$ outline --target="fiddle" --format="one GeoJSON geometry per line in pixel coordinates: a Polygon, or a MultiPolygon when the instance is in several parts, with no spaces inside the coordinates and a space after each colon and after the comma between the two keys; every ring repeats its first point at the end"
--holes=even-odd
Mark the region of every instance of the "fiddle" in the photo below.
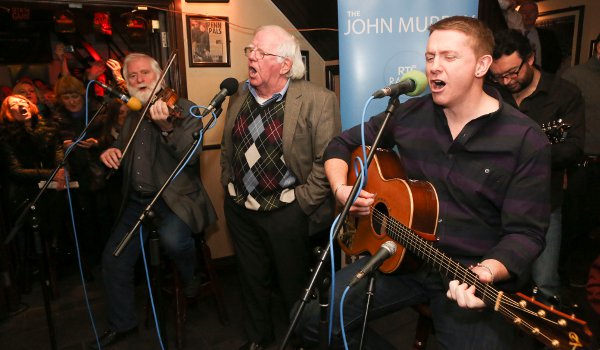
{"type": "Polygon", "coordinates": [[[183,111],[181,107],[176,104],[179,98],[176,92],[172,89],[167,87],[163,87],[157,94],[152,97],[149,104],[151,105],[160,99],[166,103],[169,110],[170,116],[180,119],[183,111]]]}

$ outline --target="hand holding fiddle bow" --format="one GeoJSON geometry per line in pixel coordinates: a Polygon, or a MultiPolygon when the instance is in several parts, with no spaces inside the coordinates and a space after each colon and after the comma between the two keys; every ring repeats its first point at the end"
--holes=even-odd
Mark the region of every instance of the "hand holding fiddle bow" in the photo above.
{"type": "MultiPolygon", "coordinates": [[[[173,117],[170,117],[170,111],[167,103],[162,100],[157,100],[149,109],[150,118],[162,131],[171,132],[174,128],[172,121],[173,117]]],[[[122,151],[118,148],[110,148],[101,153],[100,159],[107,167],[115,170],[119,168],[122,155],[122,151]]]]}

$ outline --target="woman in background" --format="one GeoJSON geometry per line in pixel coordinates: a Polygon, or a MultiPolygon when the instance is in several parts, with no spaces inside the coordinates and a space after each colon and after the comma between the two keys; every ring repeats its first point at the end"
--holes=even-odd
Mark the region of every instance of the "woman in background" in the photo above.
{"type": "MultiPolygon", "coordinates": [[[[39,192],[38,182],[48,179],[54,169],[61,163],[63,156],[61,144],[55,124],[41,117],[35,104],[23,95],[11,95],[4,100],[0,109],[0,178],[2,182],[2,197],[3,207],[6,208],[11,226],[27,205],[39,192]]],[[[18,230],[18,234],[14,237],[15,249],[14,264],[21,294],[31,291],[31,281],[33,253],[32,223],[27,219],[18,230]]],[[[62,194],[48,189],[36,205],[37,210],[36,214],[40,219],[39,228],[47,243],[53,241],[63,226],[61,220],[65,217],[57,213],[62,194]]],[[[65,189],[65,171],[61,167],[54,178],[56,190],[65,189]]]]}
{"type": "MultiPolygon", "coordinates": [[[[69,181],[78,181],[78,188],[72,192],[73,201],[77,228],[83,253],[86,263],[85,274],[89,281],[92,277],[90,271],[91,267],[98,262],[105,238],[109,231],[111,222],[105,190],[106,184],[106,175],[104,166],[100,163],[99,156],[102,150],[109,145],[100,143],[107,138],[102,137],[106,122],[106,112],[101,113],[91,121],[97,108],[95,99],[90,99],[88,121],[92,124],[87,128],[85,137],[78,143],[68,156],[66,162],[69,173],[69,181]]],[[[53,119],[57,121],[59,129],[59,134],[65,151],[70,147],[86,128],[85,90],[83,83],[73,76],[69,75],[59,79],[55,86],[56,104],[53,119]]]]}

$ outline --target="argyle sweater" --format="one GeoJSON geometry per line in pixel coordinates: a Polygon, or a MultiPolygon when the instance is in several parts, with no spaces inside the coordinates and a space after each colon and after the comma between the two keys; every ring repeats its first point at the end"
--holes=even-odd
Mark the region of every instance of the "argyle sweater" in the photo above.
{"type": "Polygon", "coordinates": [[[235,120],[232,135],[234,153],[232,167],[234,177],[228,187],[228,191],[238,205],[242,205],[249,209],[259,211],[271,211],[289,204],[295,200],[294,190],[297,180],[286,165],[283,153],[283,145],[282,141],[285,103],[285,97],[280,101],[273,101],[262,106],[257,102],[250,92],[235,120]]]}

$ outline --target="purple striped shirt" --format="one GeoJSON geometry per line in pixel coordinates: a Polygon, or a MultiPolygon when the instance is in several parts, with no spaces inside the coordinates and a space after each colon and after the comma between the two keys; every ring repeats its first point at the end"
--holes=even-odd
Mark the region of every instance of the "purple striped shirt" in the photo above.
{"type": "MultiPolygon", "coordinates": [[[[514,280],[518,280],[520,285],[527,276],[530,265],[544,247],[544,237],[548,224],[550,209],[550,145],[547,138],[536,123],[520,112],[502,101],[497,91],[493,89],[488,93],[501,101],[500,107],[496,112],[481,116],[469,122],[453,141],[442,107],[435,105],[430,95],[412,99],[400,105],[391,117],[382,138],[379,148],[390,148],[397,146],[407,178],[428,181],[436,188],[439,204],[439,217],[436,246],[447,254],[467,265],[486,259],[497,259],[506,266],[514,280]]],[[[350,154],[360,143],[360,128],[356,125],[331,141],[325,153],[325,159],[340,158],[349,162],[350,154]]],[[[370,119],[365,125],[366,144],[371,144],[384,118],[381,114],[370,119]]]]}

